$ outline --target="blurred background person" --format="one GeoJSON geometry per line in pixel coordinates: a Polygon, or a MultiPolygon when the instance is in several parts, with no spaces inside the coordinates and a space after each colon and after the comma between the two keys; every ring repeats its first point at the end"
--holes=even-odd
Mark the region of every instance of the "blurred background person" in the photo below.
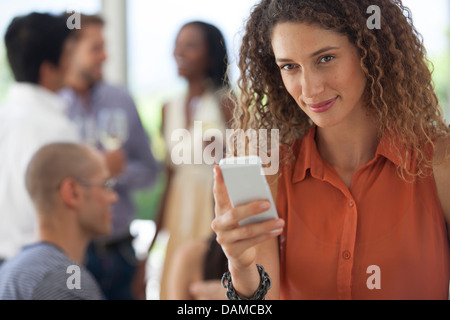
{"type": "Polygon", "coordinates": [[[202,133],[209,129],[218,129],[225,138],[225,130],[231,117],[230,101],[227,94],[229,90],[229,80],[227,75],[228,61],[227,49],[222,33],[215,26],[199,21],[194,21],[186,24],[182,27],[177,35],[174,52],[174,57],[178,66],[178,74],[187,81],[187,89],[184,94],[171,100],[163,106],[163,114],[162,129],[167,151],[166,158],[167,185],[157,222],[157,232],[162,229],[169,233],[169,239],[167,245],[161,279],[160,299],[167,299],[166,288],[173,254],[181,245],[191,240],[208,238],[212,233],[210,225],[214,215],[214,207],[212,189],[213,181],[212,166],[203,162],[195,165],[193,159],[194,146],[199,144],[205,147],[202,136],[194,135],[194,121],[201,121],[202,133]],[[175,146],[180,147],[184,142],[191,155],[192,164],[185,164],[175,165],[170,157],[175,146]],[[186,129],[190,134],[189,138],[181,141],[172,141],[172,134],[178,129],[186,129]],[[191,141],[192,136],[200,141],[191,141]]]}
{"type": "Polygon", "coordinates": [[[59,93],[69,104],[69,117],[75,121],[85,142],[102,150],[112,176],[118,179],[116,189],[120,200],[113,206],[113,231],[111,236],[94,241],[88,248],[87,257],[87,268],[92,272],[99,282],[108,299],[118,300],[145,299],[145,261],[137,261],[132,242],[133,238],[130,234],[130,224],[135,217],[135,210],[132,198],[133,190],[148,188],[154,184],[158,173],[158,165],[152,154],[150,147],[150,140],[144,129],[132,97],[125,88],[103,82],[103,65],[106,60],[105,43],[103,32],[105,22],[100,16],[81,14],[81,29],[74,31],[75,46],[68,74],[66,78],[67,86],[59,93]]]}
{"type": "Polygon", "coordinates": [[[221,281],[222,276],[228,269],[228,261],[221,247],[216,240],[215,234],[208,239],[193,240],[181,246],[174,254],[173,261],[170,267],[168,282],[167,298],[170,300],[226,300],[226,289],[222,286],[221,281]]]}
{"type": "Polygon", "coordinates": [[[104,159],[97,151],[81,145],[66,143],[57,143],[44,146],[35,154],[30,163],[26,175],[26,186],[36,209],[39,223],[39,241],[25,247],[13,258],[4,263],[0,270],[0,300],[100,300],[104,297],[98,284],[83,264],[88,243],[95,237],[110,234],[112,227],[111,205],[117,200],[117,195],[110,186],[110,175],[104,159]],[[73,275],[74,279],[68,279],[73,275]]]}
{"type": "Polygon", "coordinates": [[[65,115],[66,106],[56,93],[62,87],[70,56],[71,49],[70,32],[63,17],[40,13],[31,13],[13,19],[6,32],[5,39],[8,61],[16,82],[9,89],[6,102],[0,109],[0,205],[0,262],[13,256],[24,246],[37,240],[37,220],[34,208],[25,187],[25,170],[32,156],[43,145],[53,142],[76,142],[80,140],[78,132],[65,115]]]}

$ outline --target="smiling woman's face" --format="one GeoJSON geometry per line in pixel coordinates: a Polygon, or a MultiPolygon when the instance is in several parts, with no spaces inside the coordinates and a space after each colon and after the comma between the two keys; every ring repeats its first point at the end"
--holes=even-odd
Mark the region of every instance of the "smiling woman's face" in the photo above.
{"type": "Polygon", "coordinates": [[[347,120],[354,121],[350,115],[358,113],[363,110],[363,96],[367,82],[366,77],[361,67],[360,58],[357,48],[345,36],[333,31],[323,29],[318,26],[299,23],[287,22],[276,25],[272,34],[272,48],[283,79],[284,84],[287,90],[301,108],[318,127],[332,127],[347,120]]]}

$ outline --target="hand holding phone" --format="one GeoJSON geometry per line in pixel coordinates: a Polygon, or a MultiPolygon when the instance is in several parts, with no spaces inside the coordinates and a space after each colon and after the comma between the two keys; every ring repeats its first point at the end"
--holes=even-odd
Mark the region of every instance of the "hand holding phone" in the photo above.
{"type": "Polygon", "coordinates": [[[227,159],[222,161],[215,171],[214,194],[216,203],[215,208],[215,218],[212,223],[212,228],[216,234],[216,240],[221,246],[228,260],[228,266],[233,278],[233,286],[244,296],[251,298],[260,282],[260,276],[255,264],[259,263],[270,269],[274,267],[273,273],[274,279],[278,278],[276,266],[278,262],[278,250],[279,246],[277,238],[283,232],[285,224],[282,219],[278,219],[271,193],[265,177],[262,173],[261,162],[256,159],[252,161],[250,159],[238,161],[237,159],[227,159]],[[271,205],[271,210],[263,206],[268,203],[271,205]]]}
{"type": "Polygon", "coordinates": [[[277,219],[278,217],[272,195],[263,171],[261,159],[256,156],[247,156],[245,157],[237,157],[222,159],[219,164],[224,180],[232,206],[235,207],[247,204],[255,201],[266,200],[270,202],[271,206],[269,210],[251,217],[243,219],[239,223],[240,227],[250,224],[258,223],[273,219],[277,219]]]}

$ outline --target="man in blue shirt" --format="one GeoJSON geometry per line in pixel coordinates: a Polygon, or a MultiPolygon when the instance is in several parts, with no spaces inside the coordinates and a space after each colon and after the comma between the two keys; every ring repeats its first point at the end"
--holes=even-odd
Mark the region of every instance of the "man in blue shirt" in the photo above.
{"type": "MultiPolygon", "coordinates": [[[[102,150],[111,173],[117,180],[116,192],[119,196],[119,200],[113,208],[113,233],[111,237],[95,241],[88,249],[87,267],[98,280],[108,299],[121,300],[137,298],[132,296],[131,285],[136,269],[137,263],[132,245],[129,229],[130,223],[136,217],[131,196],[132,190],[148,188],[155,183],[158,172],[158,165],[153,156],[150,147],[150,140],[144,129],[132,98],[126,89],[108,84],[103,81],[102,67],[106,59],[105,46],[103,34],[104,21],[98,16],[89,16],[81,15],[81,30],[74,30],[75,44],[71,65],[66,80],[68,86],[59,93],[69,103],[69,117],[79,124],[82,136],[86,143],[93,145],[102,150]],[[115,123],[116,126],[123,125],[126,133],[121,140],[115,140],[110,136],[107,141],[101,139],[104,133],[99,122],[100,118],[104,116],[105,111],[110,113],[117,112],[125,119],[125,124],[115,123]],[[118,143],[115,149],[108,141],[118,143]]],[[[144,280],[141,276],[139,280],[141,287],[144,280]]]]}

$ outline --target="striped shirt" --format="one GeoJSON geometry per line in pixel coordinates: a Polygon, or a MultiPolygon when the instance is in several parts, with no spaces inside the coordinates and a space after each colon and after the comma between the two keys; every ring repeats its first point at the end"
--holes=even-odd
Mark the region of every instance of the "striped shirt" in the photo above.
{"type": "Polygon", "coordinates": [[[22,248],[21,252],[11,259],[4,262],[0,268],[0,300],[103,300],[103,295],[96,281],[86,268],[78,265],[73,261],[59,248],[49,243],[39,243],[22,248]]]}

